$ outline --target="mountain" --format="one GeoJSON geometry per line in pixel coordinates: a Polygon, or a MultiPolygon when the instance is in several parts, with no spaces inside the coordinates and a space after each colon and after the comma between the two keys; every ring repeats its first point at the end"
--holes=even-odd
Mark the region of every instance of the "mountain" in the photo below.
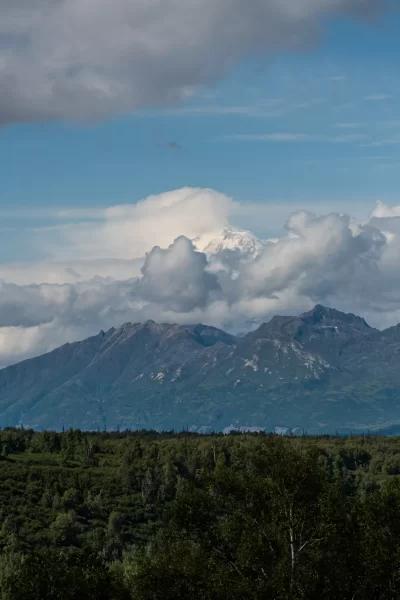
{"type": "MultiPolygon", "coordinates": [[[[342,353],[347,346],[366,339],[375,331],[361,318],[352,314],[345,314],[337,310],[317,305],[314,309],[297,317],[284,317],[276,316],[272,318],[270,322],[261,326],[260,330],[267,336],[296,341],[306,349],[336,363],[338,362],[342,353]]],[[[254,335],[260,335],[256,331],[254,335]]]]}
{"type": "Polygon", "coordinates": [[[126,324],[82,341],[65,345],[47,354],[0,370],[0,426],[20,424],[33,427],[127,428],[141,427],[162,429],[187,427],[198,431],[234,429],[244,430],[297,428],[311,433],[395,427],[400,424],[400,325],[381,332],[371,327],[360,317],[317,305],[314,309],[299,316],[277,316],[240,338],[216,328],[200,324],[194,325],[158,324],[152,321],[141,324],[126,324]]]}
{"type": "Polygon", "coordinates": [[[264,247],[263,242],[250,232],[246,230],[236,230],[231,227],[225,227],[216,237],[208,238],[198,238],[193,240],[198,250],[204,252],[210,260],[217,258],[224,254],[232,254],[241,259],[253,259],[260,255],[264,247]]]}

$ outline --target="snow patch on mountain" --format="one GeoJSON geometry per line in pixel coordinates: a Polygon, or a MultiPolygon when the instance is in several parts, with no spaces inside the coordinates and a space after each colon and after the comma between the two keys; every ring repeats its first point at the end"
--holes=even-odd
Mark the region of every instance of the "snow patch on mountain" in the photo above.
{"type": "Polygon", "coordinates": [[[226,227],[218,234],[214,236],[202,236],[192,240],[197,250],[205,253],[209,259],[227,251],[238,253],[240,257],[253,259],[260,255],[264,247],[264,243],[249,231],[245,230],[236,230],[231,227],[226,227]]]}
{"type": "Polygon", "coordinates": [[[244,362],[244,367],[251,367],[255,373],[256,372],[257,372],[259,368],[257,362],[258,364],[259,357],[255,354],[252,359],[242,359],[244,362]]]}

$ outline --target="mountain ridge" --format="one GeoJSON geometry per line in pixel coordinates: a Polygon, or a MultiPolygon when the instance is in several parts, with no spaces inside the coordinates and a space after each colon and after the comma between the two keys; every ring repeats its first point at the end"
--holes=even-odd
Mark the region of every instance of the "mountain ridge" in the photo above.
{"type": "Polygon", "coordinates": [[[240,338],[215,327],[199,324],[180,325],[150,321],[143,323],[127,323],[78,342],[66,344],[48,353],[0,370],[0,422],[2,426],[23,423],[35,428],[71,426],[90,429],[101,427],[192,428],[196,430],[211,428],[222,430],[228,426],[272,429],[277,426],[298,427],[313,432],[362,427],[374,428],[400,422],[400,325],[381,331],[370,327],[363,318],[319,305],[298,316],[276,316],[240,338]]]}

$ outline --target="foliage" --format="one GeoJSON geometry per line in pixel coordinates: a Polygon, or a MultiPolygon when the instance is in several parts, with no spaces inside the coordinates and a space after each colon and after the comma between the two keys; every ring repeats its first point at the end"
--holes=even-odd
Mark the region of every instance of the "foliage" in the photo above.
{"type": "Polygon", "coordinates": [[[261,434],[210,435],[159,433],[152,431],[96,433],[72,430],[62,433],[7,428],[0,432],[0,600],[92,599],[137,600],[188,598],[212,600],[312,599],[329,598],[341,600],[393,599],[400,597],[400,439],[377,437],[283,437],[261,434]]]}

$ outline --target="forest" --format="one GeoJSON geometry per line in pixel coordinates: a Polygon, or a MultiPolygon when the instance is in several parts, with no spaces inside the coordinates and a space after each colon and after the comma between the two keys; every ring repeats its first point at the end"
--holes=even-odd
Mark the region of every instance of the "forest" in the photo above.
{"type": "Polygon", "coordinates": [[[348,600],[400,598],[400,439],[395,437],[365,436],[284,437],[265,433],[205,434],[144,431],[84,432],[79,430],[35,432],[29,429],[6,428],[0,431],[0,600],[68,600],[83,599],[126,600],[191,599],[236,600],[333,599],[348,600]]]}

